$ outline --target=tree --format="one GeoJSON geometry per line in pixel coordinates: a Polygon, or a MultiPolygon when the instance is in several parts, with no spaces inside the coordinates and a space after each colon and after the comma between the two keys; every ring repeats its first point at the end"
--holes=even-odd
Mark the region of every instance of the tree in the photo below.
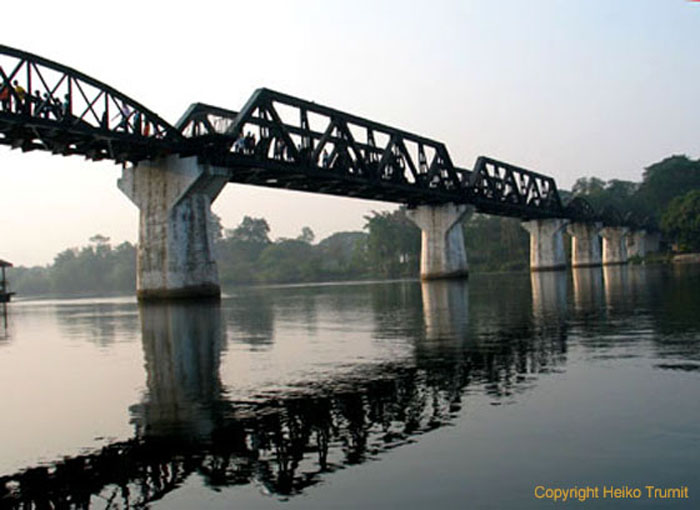
{"type": "Polygon", "coordinates": [[[223,231],[224,231],[221,219],[217,214],[211,212],[208,219],[208,226],[210,234],[214,243],[218,242],[223,239],[223,231]]]}
{"type": "Polygon", "coordinates": [[[99,233],[89,238],[89,242],[98,246],[105,245],[109,244],[110,238],[106,236],[104,236],[99,233]]]}
{"type": "Polygon", "coordinates": [[[314,239],[315,239],[315,235],[313,231],[310,227],[306,226],[302,228],[301,233],[297,238],[297,240],[310,244],[313,243],[314,239]]]}
{"type": "Polygon", "coordinates": [[[245,216],[240,224],[235,229],[227,231],[227,237],[236,240],[258,244],[268,244],[271,242],[268,236],[270,228],[267,222],[264,218],[254,218],[247,216],[245,216]]]}
{"type": "Polygon", "coordinates": [[[311,281],[318,278],[320,261],[314,246],[304,241],[291,239],[285,239],[270,245],[264,250],[260,256],[261,280],[268,282],[280,282],[311,281]]]}
{"type": "Polygon", "coordinates": [[[700,188],[689,192],[679,197],[674,198],[670,203],[662,218],[661,225],[664,232],[671,238],[677,242],[681,251],[700,251],[700,188]]]}
{"type": "Polygon", "coordinates": [[[596,177],[582,177],[577,179],[572,188],[572,193],[577,196],[584,195],[589,196],[603,193],[605,186],[605,181],[602,180],[596,177]]]}
{"type": "Polygon", "coordinates": [[[684,194],[691,190],[700,188],[700,161],[693,161],[684,155],[676,155],[665,159],[646,168],[643,175],[643,181],[636,196],[640,202],[647,204],[652,214],[656,219],[660,219],[664,214],[665,209],[674,198],[684,194]]]}
{"type": "Polygon", "coordinates": [[[405,206],[391,212],[380,212],[372,211],[372,216],[365,216],[366,223],[365,227],[369,232],[367,243],[367,256],[374,273],[382,277],[416,276],[419,270],[418,263],[420,255],[420,230],[407,218],[405,206]]]}
{"type": "Polygon", "coordinates": [[[242,221],[235,229],[226,231],[226,237],[215,244],[219,268],[220,278],[223,283],[251,283],[259,280],[258,259],[265,248],[272,244],[268,236],[270,228],[265,218],[253,218],[246,215],[242,221]]]}

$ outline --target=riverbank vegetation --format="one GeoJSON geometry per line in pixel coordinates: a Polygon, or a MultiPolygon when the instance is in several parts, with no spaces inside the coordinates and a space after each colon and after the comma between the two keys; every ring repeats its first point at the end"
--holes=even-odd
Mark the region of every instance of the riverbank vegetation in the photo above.
{"type": "MultiPolygon", "coordinates": [[[[406,216],[406,208],[400,207],[391,212],[373,212],[366,217],[363,231],[339,232],[317,242],[311,228],[303,227],[296,238],[269,239],[270,227],[266,219],[246,216],[236,228],[224,230],[218,217],[213,217],[214,245],[223,286],[239,284],[309,282],[383,278],[410,278],[419,276],[420,231],[406,216]]],[[[586,177],[578,179],[570,192],[561,192],[565,200],[573,195],[585,197],[598,211],[611,205],[623,213],[629,213],[639,221],[659,225],[669,243],[683,251],[700,250],[700,160],[694,161],[684,156],[672,156],[646,168],[641,183],[586,177]]],[[[64,250],[55,257],[53,263],[44,267],[15,267],[9,275],[13,290],[22,295],[134,292],[136,275],[136,246],[127,242],[112,247],[107,236],[97,235],[91,238],[86,246],[64,250]]],[[[471,271],[501,271],[526,270],[528,266],[529,238],[517,219],[468,213],[462,224],[471,271]]]]}

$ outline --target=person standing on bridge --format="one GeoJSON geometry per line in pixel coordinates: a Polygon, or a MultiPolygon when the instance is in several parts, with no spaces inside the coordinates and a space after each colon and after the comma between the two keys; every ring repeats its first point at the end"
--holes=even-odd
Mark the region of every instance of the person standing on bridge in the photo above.
{"type": "Polygon", "coordinates": [[[23,113],[24,109],[24,105],[26,94],[26,90],[19,84],[16,79],[13,83],[15,92],[17,97],[17,100],[15,106],[15,113],[23,113]]]}
{"type": "Polygon", "coordinates": [[[276,137],[275,140],[274,154],[274,158],[279,160],[282,159],[283,155],[283,143],[281,137],[276,137]]]}
{"type": "Polygon", "coordinates": [[[65,94],[62,108],[63,118],[65,120],[72,116],[71,101],[70,94],[65,94]]]}
{"type": "Polygon", "coordinates": [[[141,135],[141,115],[139,111],[134,112],[133,121],[133,130],[135,134],[140,135],[141,135]]]}
{"type": "Polygon", "coordinates": [[[112,121],[119,118],[119,123],[116,128],[116,130],[122,130],[127,133],[128,127],[129,118],[131,115],[131,110],[128,104],[123,102],[117,104],[119,111],[112,119],[112,121]]]}
{"type": "Polygon", "coordinates": [[[8,85],[2,85],[0,88],[0,105],[3,111],[10,111],[10,91],[8,85]]]}
{"type": "Polygon", "coordinates": [[[42,117],[42,99],[40,90],[36,89],[35,92],[34,96],[32,97],[32,101],[34,105],[33,110],[33,114],[38,117],[42,117]]]}
{"type": "Polygon", "coordinates": [[[233,147],[234,153],[243,153],[243,152],[245,148],[245,137],[243,133],[241,132],[238,137],[234,143],[233,147]]]}

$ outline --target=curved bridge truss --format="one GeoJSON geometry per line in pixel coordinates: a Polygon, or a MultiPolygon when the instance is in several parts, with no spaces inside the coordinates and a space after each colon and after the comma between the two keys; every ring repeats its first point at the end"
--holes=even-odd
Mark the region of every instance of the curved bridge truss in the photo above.
{"type": "Polygon", "coordinates": [[[445,145],[437,141],[311,102],[266,89],[258,89],[239,112],[200,103],[193,104],[173,127],[152,111],[111,87],[76,70],[32,54],[0,45],[0,143],[26,151],[43,150],[62,155],[82,155],[91,160],[109,159],[119,163],[133,162],[175,154],[198,157],[202,162],[228,168],[231,182],[402,203],[410,206],[455,203],[472,204],[481,212],[527,219],[556,217],[582,221],[600,221],[602,217],[577,198],[563,208],[554,178],[486,157],[478,157],[473,170],[455,166],[445,145]]]}
{"type": "Polygon", "coordinates": [[[174,152],[181,137],[179,132],[153,112],[109,86],[73,69],[32,54],[0,45],[0,143],[25,151],[46,150],[56,154],[69,155],[78,154],[92,160],[110,159],[118,162],[136,161],[174,152]]]}

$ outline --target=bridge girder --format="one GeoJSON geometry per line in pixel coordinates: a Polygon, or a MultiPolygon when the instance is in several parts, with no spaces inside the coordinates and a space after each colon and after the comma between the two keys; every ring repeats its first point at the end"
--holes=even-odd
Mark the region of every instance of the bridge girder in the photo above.
{"type": "Polygon", "coordinates": [[[0,143],[25,151],[42,150],[63,155],[82,155],[91,160],[112,160],[119,163],[135,162],[172,155],[197,156],[202,163],[229,168],[231,182],[402,203],[410,207],[450,203],[474,205],[479,212],[530,219],[565,218],[582,221],[624,222],[620,215],[598,214],[577,198],[563,208],[554,178],[487,157],[478,157],[473,170],[456,167],[445,145],[441,142],[325,106],[267,89],[258,89],[239,112],[200,103],[193,104],[173,127],[146,107],[111,87],[74,69],[23,51],[0,45],[0,143]]]}

